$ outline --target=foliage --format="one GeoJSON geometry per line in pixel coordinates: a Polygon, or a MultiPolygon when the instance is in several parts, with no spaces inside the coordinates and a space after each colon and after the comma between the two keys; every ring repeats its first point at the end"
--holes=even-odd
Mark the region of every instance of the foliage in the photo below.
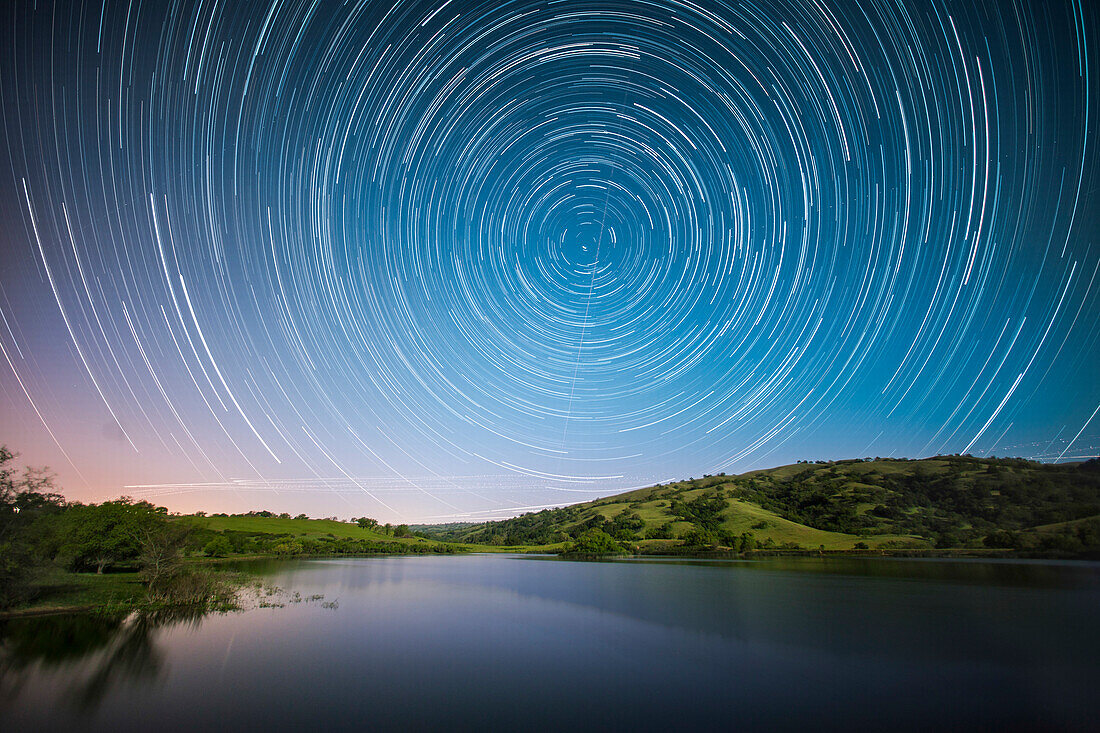
{"type": "Polygon", "coordinates": [[[567,547],[565,554],[602,555],[624,554],[623,548],[607,533],[599,529],[591,528],[581,533],[576,540],[567,547]]]}
{"type": "Polygon", "coordinates": [[[688,532],[683,539],[683,544],[688,547],[694,547],[698,548],[707,547],[714,547],[718,545],[718,539],[716,533],[707,529],[695,528],[688,532]]]}
{"type": "Polygon", "coordinates": [[[152,537],[167,523],[167,510],[145,501],[136,502],[127,496],[119,499],[98,504],[74,505],[65,513],[63,530],[64,538],[60,551],[74,570],[94,569],[100,574],[109,567],[124,563],[133,563],[137,561],[145,543],[152,541],[152,537]]]}
{"type": "Polygon", "coordinates": [[[343,522],[330,519],[281,519],[276,516],[262,517],[255,514],[249,515],[220,516],[215,514],[197,521],[202,533],[209,531],[200,547],[212,538],[219,531],[237,531],[255,533],[284,534],[318,537],[323,536],[345,537],[355,539],[378,540],[386,539],[387,535],[380,526],[363,527],[357,522],[343,522]]]}
{"type": "Polygon", "coordinates": [[[375,520],[362,518],[350,523],[324,519],[306,520],[259,517],[255,512],[252,516],[210,517],[196,520],[197,526],[188,539],[187,547],[191,551],[210,555],[206,548],[214,541],[222,556],[266,554],[324,556],[333,555],[454,553],[463,549],[452,545],[415,538],[410,527],[391,527],[392,538],[384,532],[375,520]]]}
{"type": "Polygon", "coordinates": [[[194,568],[181,569],[154,585],[148,585],[148,597],[151,602],[161,604],[219,608],[223,609],[233,606],[240,583],[237,578],[226,573],[194,568]]]}
{"type": "Polygon", "coordinates": [[[54,491],[53,477],[45,469],[25,468],[20,472],[13,463],[17,456],[5,446],[0,446],[0,608],[4,608],[32,595],[33,587],[30,581],[37,566],[41,561],[38,546],[47,542],[48,526],[53,518],[64,509],[64,499],[54,491]]]}
{"type": "Polygon", "coordinates": [[[355,525],[331,519],[317,520],[258,510],[232,517],[223,514],[170,517],[166,508],[126,497],[97,504],[68,503],[54,490],[53,477],[45,469],[17,468],[14,453],[0,445],[0,610],[40,595],[55,599],[133,607],[139,594],[145,597],[144,604],[223,603],[231,584],[222,573],[213,577],[186,564],[189,555],[203,553],[214,558],[236,554],[341,555],[428,553],[456,553],[464,548],[415,538],[407,525],[379,527],[375,519],[361,518],[355,525]],[[104,576],[105,570],[132,570],[116,582],[116,575],[104,576]],[[96,582],[88,583],[80,571],[95,571],[96,582]],[[95,594],[106,588],[109,592],[101,598],[95,594]],[[63,573],[61,567],[77,572],[63,573]]]}
{"type": "Polygon", "coordinates": [[[869,548],[934,547],[943,548],[986,547],[988,542],[1005,549],[1068,554],[1100,550],[1100,543],[1084,523],[1089,517],[1100,517],[1100,459],[1078,464],[1042,464],[1021,459],[986,458],[956,455],[917,460],[882,458],[807,462],[734,476],[713,476],[646,488],[567,507],[544,510],[501,521],[416,528],[424,534],[441,540],[497,545],[542,545],[573,540],[589,529],[597,528],[622,541],[681,539],[739,549],[743,533],[753,530],[756,545],[854,548],[857,542],[869,548]],[[1076,524],[1040,533],[1035,525],[1059,525],[1076,524]],[[994,532],[1010,532],[1010,540],[994,532]]]}
{"type": "Polygon", "coordinates": [[[693,523],[703,532],[716,533],[722,522],[721,512],[730,505],[727,500],[715,494],[705,494],[691,500],[673,499],[670,506],[671,513],[679,519],[693,523]]]}
{"type": "Polygon", "coordinates": [[[145,522],[139,535],[140,549],[137,560],[141,570],[141,576],[146,583],[151,595],[161,593],[163,588],[171,586],[181,573],[184,547],[193,527],[188,521],[159,521],[145,522]]]}
{"type": "MultiPolygon", "coordinates": [[[[997,530],[1018,531],[1037,525],[1069,521],[1100,513],[1100,477],[1085,464],[1041,464],[1020,459],[980,459],[969,456],[944,456],[918,461],[881,459],[806,465],[795,473],[765,472],[736,480],[737,495],[788,518],[818,529],[865,535],[886,534],[911,535],[938,540],[944,534],[957,546],[977,537],[982,537],[997,530]],[[860,512],[860,506],[872,507],[860,512]]],[[[992,541],[1004,544],[1003,537],[992,541]]]]}
{"type": "Polygon", "coordinates": [[[233,548],[228,539],[223,535],[210,540],[203,548],[206,555],[212,557],[224,557],[232,552],[233,548]]]}
{"type": "Polygon", "coordinates": [[[302,553],[303,549],[301,542],[291,539],[287,539],[276,544],[272,547],[272,551],[278,555],[297,555],[302,553]]]}
{"type": "Polygon", "coordinates": [[[645,537],[648,539],[671,539],[673,538],[671,522],[664,522],[664,523],[650,529],[646,532],[645,537]]]}

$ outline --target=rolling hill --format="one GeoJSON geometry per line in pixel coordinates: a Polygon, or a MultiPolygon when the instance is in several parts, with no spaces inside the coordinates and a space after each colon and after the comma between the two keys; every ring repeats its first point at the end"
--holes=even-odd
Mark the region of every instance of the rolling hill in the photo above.
{"type": "Polygon", "coordinates": [[[1074,553],[1100,546],[1100,461],[1053,465],[1024,460],[951,455],[918,460],[878,458],[795,464],[730,476],[720,475],[649,487],[580,504],[523,515],[512,519],[471,525],[417,526],[418,532],[438,540],[489,545],[549,545],[573,541],[588,529],[599,529],[622,542],[648,548],[693,545],[803,549],[950,548],[996,548],[1074,553]]]}
{"type": "Polygon", "coordinates": [[[453,544],[413,536],[408,527],[372,524],[366,526],[332,519],[291,518],[287,515],[280,516],[266,510],[245,515],[205,514],[187,516],[194,526],[187,541],[191,550],[199,551],[218,538],[226,540],[220,552],[231,555],[264,554],[297,555],[302,554],[324,555],[335,554],[453,552],[464,549],[453,544]]]}

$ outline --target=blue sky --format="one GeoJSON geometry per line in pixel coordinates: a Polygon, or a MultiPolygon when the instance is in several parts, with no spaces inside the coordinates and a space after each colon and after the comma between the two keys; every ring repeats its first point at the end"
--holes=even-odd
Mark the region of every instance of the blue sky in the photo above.
{"type": "Polygon", "coordinates": [[[13,31],[0,68],[6,161],[0,176],[0,347],[0,438],[32,464],[50,464],[68,495],[89,500],[132,493],[184,510],[273,509],[410,521],[493,517],[581,500],[659,481],[810,459],[965,452],[1045,458],[1096,456],[1100,439],[1097,98],[1098,11],[1079,3],[814,2],[810,3],[458,2],[286,3],[179,2],[174,10],[128,3],[14,3],[6,12],[13,31]]]}

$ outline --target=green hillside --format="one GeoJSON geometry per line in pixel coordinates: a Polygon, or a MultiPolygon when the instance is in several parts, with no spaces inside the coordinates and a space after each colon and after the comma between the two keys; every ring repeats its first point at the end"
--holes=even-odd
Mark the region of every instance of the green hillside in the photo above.
{"type": "Polygon", "coordinates": [[[326,536],[377,541],[393,540],[392,535],[388,535],[379,528],[369,529],[350,523],[326,519],[290,519],[277,517],[247,516],[242,515],[228,516],[215,515],[198,518],[198,522],[205,527],[218,532],[231,531],[254,533],[266,533],[315,538],[326,536]]]}
{"type": "Polygon", "coordinates": [[[297,555],[388,553],[454,552],[462,549],[454,545],[414,536],[406,526],[381,525],[368,518],[355,523],[326,519],[295,518],[263,511],[242,515],[196,515],[186,518],[196,525],[187,542],[192,549],[198,551],[213,547],[207,554],[232,555],[266,554],[297,555]]]}
{"type": "Polygon", "coordinates": [[[484,524],[417,528],[420,532],[441,540],[494,545],[541,545],[572,541],[589,529],[600,529],[620,541],[645,546],[712,545],[739,548],[765,547],[818,549],[990,547],[1075,553],[1100,545],[1100,461],[1054,465],[1018,459],[976,458],[968,456],[942,456],[926,459],[865,459],[795,464],[733,476],[719,475],[651,487],[584,503],[484,524]]]}

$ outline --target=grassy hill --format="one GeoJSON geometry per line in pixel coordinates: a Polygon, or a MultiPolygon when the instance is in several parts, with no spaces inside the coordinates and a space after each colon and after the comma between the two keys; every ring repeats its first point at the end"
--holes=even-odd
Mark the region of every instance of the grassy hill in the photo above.
{"type": "Polygon", "coordinates": [[[795,464],[733,476],[719,475],[645,488],[585,503],[482,524],[417,527],[420,532],[441,540],[494,545],[542,545],[572,541],[589,529],[599,529],[624,542],[651,548],[686,544],[742,547],[750,535],[749,546],[817,549],[990,547],[1075,553],[1100,545],[1100,461],[1053,465],[1019,459],[975,458],[968,456],[941,456],[927,459],[865,459],[795,464]]]}
{"type": "Polygon", "coordinates": [[[275,515],[270,512],[260,512],[247,515],[196,515],[187,518],[197,526],[188,541],[192,550],[202,550],[217,540],[219,551],[207,554],[236,555],[263,554],[300,555],[387,553],[454,552],[463,548],[436,540],[413,536],[407,528],[376,525],[367,526],[327,519],[293,518],[275,515]]]}
{"type": "Polygon", "coordinates": [[[209,529],[220,532],[229,531],[252,533],[265,533],[315,538],[328,536],[336,538],[346,538],[376,541],[387,541],[396,539],[391,535],[386,533],[379,528],[369,529],[350,523],[326,519],[290,519],[277,517],[249,516],[238,515],[232,516],[215,515],[198,518],[199,524],[209,529]]]}

